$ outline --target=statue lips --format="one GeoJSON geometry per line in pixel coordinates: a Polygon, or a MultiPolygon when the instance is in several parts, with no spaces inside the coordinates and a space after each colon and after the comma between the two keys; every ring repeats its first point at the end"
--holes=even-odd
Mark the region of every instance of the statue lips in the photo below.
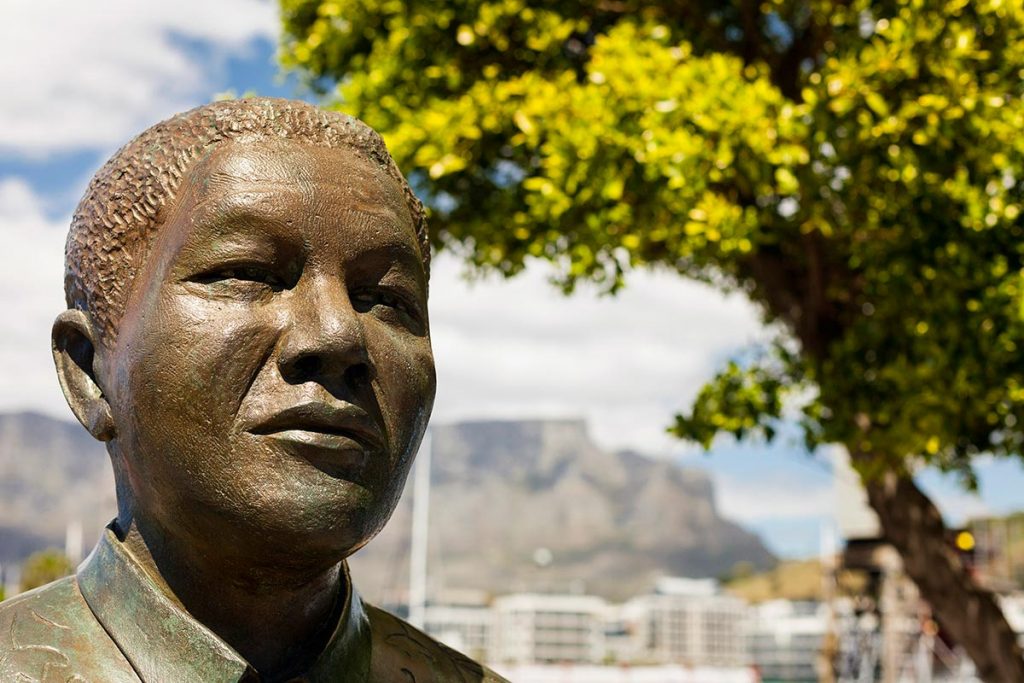
{"type": "Polygon", "coordinates": [[[385,441],[382,432],[366,412],[352,404],[334,405],[322,402],[309,402],[287,408],[247,429],[250,433],[274,439],[311,461],[313,465],[335,476],[346,478],[356,476],[364,469],[370,454],[386,452],[385,441]]]}

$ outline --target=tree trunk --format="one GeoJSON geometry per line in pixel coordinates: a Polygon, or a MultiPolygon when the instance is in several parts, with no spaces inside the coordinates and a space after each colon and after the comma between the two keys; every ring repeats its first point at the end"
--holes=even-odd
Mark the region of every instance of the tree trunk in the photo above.
{"type": "MultiPolygon", "coordinates": [[[[941,626],[971,656],[981,680],[1002,683],[1024,680],[1024,658],[1015,633],[1007,622],[993,594],[977,585],[949,543],[946,530],[940,512],[909,476],[888,472],[864,482],[870,504],[878,516],[884,538],[894,546],[902,557],[906,573],[917,585],[923,598],[929,603],[941,626]]],[[[855,456],[854,460],[866,460],[865,456],[855,456]]]]}

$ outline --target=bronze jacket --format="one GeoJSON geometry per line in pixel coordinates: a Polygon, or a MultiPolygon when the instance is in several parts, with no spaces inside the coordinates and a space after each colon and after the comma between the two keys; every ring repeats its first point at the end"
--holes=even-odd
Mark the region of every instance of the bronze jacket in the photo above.
{"type": "MultiPolygon", "coordinates": [[[[259,676],[238,653],[164,594],[130,555],[109,528],[75,576],[68,577],[0,603],[0,682],[27,681],[42,683],[114,683],[259,682],[259,676]]],[[[363,602],[351,587],[346,592],[343,610],[330,641],[307,672],[291,680],[297,683],[346,682],[359,683],[499,683],[505,680],[482,666],[429,637],[398,618],[363,602]]],[[[345,568],[346,586],[352,586],[345,568]]]]}

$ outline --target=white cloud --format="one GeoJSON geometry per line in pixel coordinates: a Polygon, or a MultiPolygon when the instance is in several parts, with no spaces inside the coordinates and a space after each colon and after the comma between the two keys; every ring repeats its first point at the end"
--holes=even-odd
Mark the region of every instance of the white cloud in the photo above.
{"type": "Polygon", "coordinates": [[[61,149],[110,149],[156,121],[205,101],[211,94],[211,77],[228,53],[243,53],[254,38],[274,38],[278,27],[276,4],[268,0],[174,0],[166,3],[143,0],[106,0],[102,2],[74,2],[9,0],[3,3],[3,20],[0,25],[0,92],[4,92],[0,113],[0,151],[33,157],[61,149]],[[176,38],[207,42],[213,59],[199,62],[176,38]]]}
{"type": "Polygon", "coordinates": [[[68,221],[49,221],[43,214],[40,199],[19,179],[0,180],[0,217],[6,248],[0,252],[0,301],[4,302],[4,334],[0,335],[0,410],[40,409],[65,417],[71,417],[57,383],[50,354],[50,327],[55,316],[65,308],[63,293],[63,250],[68,221]]]}
{"type": "Polygon", "coordinates": [[[724,517],[743,523],[767,520],[795,520],[816,517],[834,517],[836,513],[836,497],[833,485],[829,483],[811,487],[802,481],[799,486],[799,494],[794,493],[795,483],[792,479],[780,477],[762,477],[755,479],[741,479],[727,475],[719,475],[715,478],[718,508],[724,517]]]}
{"type": "Polygon", "coordinates": [[[952,526],[960,526],[973,519],[987,517],[994,514],[993,510],[980,495],[966,492],[958,493],[944,493],[940,496],[930,496],[934,502],[939,508],[947,525],[952,526]]]}
{"type": "Polygon", "coordinates": [[[633,273],[625,289],[616,297],[600,296],[586,286],[567,298],[547,282],[545,265],[535,263],[522,275],[507,282],[494,278],[468,284],[460,278],[461,266],[452,256],[442,255],[434,264],[431,287],[431,318],[439,386],[434,419],[444,421],[475,417],[586,416],[596,438],[604,445],[639,448],[656,455],[681,446],[663,433],[674,412],[687,407],[697,391],[726,356],[764,335],[755,308],[741,295],[725,296],[712,289],[669,273],[633,273]]]}

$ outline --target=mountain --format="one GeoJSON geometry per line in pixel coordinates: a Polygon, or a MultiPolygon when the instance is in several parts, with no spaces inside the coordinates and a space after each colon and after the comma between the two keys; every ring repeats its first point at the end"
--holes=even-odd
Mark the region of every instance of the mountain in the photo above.
{"type": "MultiPolygon", "coordinates": [[[[707,475],[629,452],[610,453],[595,446],[579,420],[467,422],[434,427],[429,546],[430,594],[447,597],[455,590],[492,594],[523,590],[583,590],[615,599],[648,589],[658,575],[717,576],[728,572],[737,562],[748,562],[758,569],[773,566],[776,561],[757,536],[717,515],[712,484],[707,475]]],[[[80,520],[86,532],[86,549],[115,512],[112,475],[105,449],[77,425],[25,412],[0,416],[0,562],[16,561],[42,546],[63,545],[67,520],[80,520]]],[[[352,558],[352,572],[365,596],[379,602],[402,602],[408,576],[412,497],[411,482],[391,522],[378,537],[352,558]]]]}
{"type": "MultiPolygon", "coordinates": [[[[717,515],[712,484],[706,474],[628,452],[610,453],[598,448],[590,439],[582,420],[471,422],[433,427],[433,456],[428,564],[431,595],[442,595],[448,587],[494,593],[516,590],[586,590],[615,600],[649,589],[658,575],[717,576],[728,572],[737,562],[746,561],[761,569],[773,565],[775,560],[758,537],[717,515]]],[[[399,510],[383,533],[352,559],[352,571],[366,594],[384,602],[400,602],[407,579],[411,494],[408,489],[399,510]]]]}
{"type": "Polygon", "coordinates": [[[64,547],[67,524],[73,520],[79,521],[84,535],[84,549],[91,548],[103,528],[116,514],[112,469],[104,445],[94,440],[79,424],[54,419],[33,413],[0,414],[0,563],[17,563],[32,552],[49,546],[64,547]]]}

